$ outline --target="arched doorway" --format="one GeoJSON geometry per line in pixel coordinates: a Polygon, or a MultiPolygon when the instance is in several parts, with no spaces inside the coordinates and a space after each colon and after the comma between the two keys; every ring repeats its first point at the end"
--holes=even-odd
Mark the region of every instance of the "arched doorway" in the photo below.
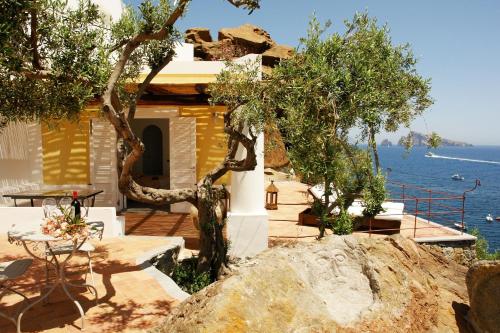
{"type": "Polygon", "coordinates": [[[149,176],[156,176],[163,175],[163,137],[161,129],[155,125],[150,125],[143,129],[142,140],[145,146],[145,151],[143,155],[143,171],[144,175],[149,176]]]}

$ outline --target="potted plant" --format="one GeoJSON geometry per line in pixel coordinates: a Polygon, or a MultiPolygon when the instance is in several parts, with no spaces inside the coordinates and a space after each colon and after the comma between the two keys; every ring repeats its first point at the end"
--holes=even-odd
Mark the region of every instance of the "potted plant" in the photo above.
{"type": "Polygon", "coordinates": [[[319,226],[319,220],[323,208],[323,204],[320,199],[319,201],[318,199],[314,199],[313,204],[312,202],[311,207],[307,208],[299,214],[299,224],[302,225],[319,226]]]}

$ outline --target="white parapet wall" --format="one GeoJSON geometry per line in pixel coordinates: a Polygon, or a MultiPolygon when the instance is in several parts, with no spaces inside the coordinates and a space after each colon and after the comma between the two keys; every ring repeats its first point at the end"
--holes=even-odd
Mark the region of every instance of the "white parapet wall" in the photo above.
{"type": "MultiPolygon", "coordinates": [[[[0,238],[2,234],[6,237],[7,231],[14,229],[20,231],[36,231],[40,230],[40,225],[44,216],[42,207],[0,207],[0,238]]],[[[100,221],[104,222],[104,229],[103,238],[109,238],[123,236],[124,234],[124,227],[122,219],[117,219],[115,207],[91,207],[89,210],[87,219],[89,222],[96,221],[100,221]]]]}
{"type": "MultiPolygon", "coordinates": [[[[265,196],[264,195],[264,134],[260,133],[256,144],[257,162],[257,166],[253,171],[241,172],[233,172],[231,182],[231,206],[228,214],[227,233],[228,239],[230,243],[229,254],[236,257],[251,257],[268,248],[268,217],[267,212],[264,207],[265,196]]],[[[246,153],[240,145],[236,158],[244,158],[246,153]]]]}

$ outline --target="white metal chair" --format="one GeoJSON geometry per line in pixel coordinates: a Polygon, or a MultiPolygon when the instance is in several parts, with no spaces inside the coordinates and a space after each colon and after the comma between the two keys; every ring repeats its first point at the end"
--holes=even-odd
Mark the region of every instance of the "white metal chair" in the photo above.
{"type": "MultiPolygon", "coordinates": [[[[24,294],[17,290],[13,289],[14,280],[18,279],[20,277],[25,274],[25,273],[31,265],[33,261],[32,259],[22,259],[18,260],[13,261],[0,263],[0,299],[9,292],[14,293],[22,297],[24,302],[29,300],[24,294]]],[[[0,316],[12,322],[16,327],[19,332],[19,325],[18,318],[21,311],[22,307],[13,315],[9,316],[7,313],[0,311],[0,316]]]]}

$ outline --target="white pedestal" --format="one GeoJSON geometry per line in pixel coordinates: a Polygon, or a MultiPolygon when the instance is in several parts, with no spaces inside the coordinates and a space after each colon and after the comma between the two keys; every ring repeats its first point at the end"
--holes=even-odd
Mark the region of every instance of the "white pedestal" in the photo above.
{"type": "Polygon", "coordinates": [[[229,247],[229,255],[236,257],[251,257],[268,248],[268,216],[266,210],[260,211],[262,212],[250,214],[229,212],[227,219],[227,236],[230,242],[229,247]]]}

